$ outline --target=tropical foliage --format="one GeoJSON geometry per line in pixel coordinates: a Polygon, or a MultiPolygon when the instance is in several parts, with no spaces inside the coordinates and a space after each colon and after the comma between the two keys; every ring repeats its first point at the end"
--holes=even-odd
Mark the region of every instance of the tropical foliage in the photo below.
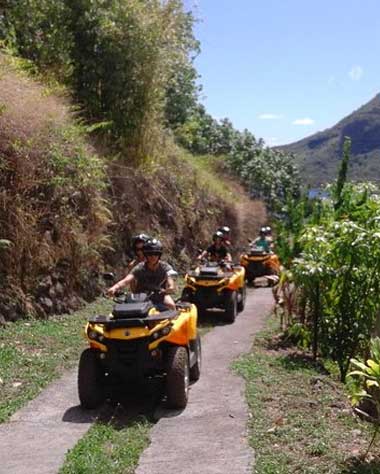
{"type": "Polygon", "coordinates": [[[374,430],[372,439],[367,450],[367,454],[371,448],[375,440],[380,428],[380,338],[377,337],[371,340],[370,347],[370,357],[366,360],[351,359],[351,364],[354,370],[349,374],[356,382],[351,387],[351,395],[352,403],[357,406],[366,401],[370,403],[372,409],[368,410],[374,415],[370,415],[367,411],[364,412],[359,409],[360,413],[369,418],[374,422],[374,430]]]}
{"type": "Polygon", "coordinates": [[[196,84],[197,74],[192,63],[199,46],[193,35],[192,28],[194,19],[191,13],[185,11],[181,0],[158,1],[122,0],[105,1],[101,0],[21,0],[17,2],[4,0],[0,5],[0,33],[8,46],[25,58],[31,60],[40,71],[48,72],[72,87],[77,100],[81,103],[88,118],[94,122],[101,122],[103,130],[110,131],[122,149],[130,151],[129,157],[133,159],[153,155],[159,139],[159,132],[165,119],[170,126],[174,127],[184,122],[196,102],[198,88],[196,84]]]}
{"type": "Polygon", "coordinates": [[[247,130],[241,132],[235,129],[231,121],[226,118],[219,121],[208,114],[203,106],[199,105],[187,121],[182,126],[177,128],[176,132],[179,142],[193,153],[198,154],[225,155],[226,165],[230,172],[241,179],[246,186],[252,198],[261,199],[265,201],[271,211],[280,212],[284,204],[290,199],[298,198],[300,194],[300,181],[297,168],[292,156],[266,147],[262,139],[257,140],[253,134],[247,130]]]}
{"type": "Polygon", "coordinates": [[[293,228],[293,256],[289,246],[285,247],[291,263],[292,278],[295,284],[301,290],[307,316],[304,322],[311,332],[314,358],[319,353],[336,361],[343,381],[349,368],[350,359],[366,347],[375,324],[380,303],[380,201],[377,188],[369,183],[359,184],[348,183],[346,179],[350,144],[348,139],[345,144],[342,164],[337,183],[329,189],[330,198],[315,201],[306,205],[305,201],[301,201],[293,209],[292,220],[293,226],[288,225],[288,229],[293,228]]]}

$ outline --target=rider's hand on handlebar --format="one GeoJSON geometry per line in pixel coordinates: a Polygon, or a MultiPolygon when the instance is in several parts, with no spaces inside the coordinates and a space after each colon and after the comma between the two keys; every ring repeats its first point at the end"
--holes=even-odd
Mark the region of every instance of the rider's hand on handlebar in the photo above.
{"type": "Polygon", "coordinates": [[[120,288],[115,285],[106,290],[106,294],[109,298],[110,297],[120,296],[120,295],[122,292],[120,288]]]}

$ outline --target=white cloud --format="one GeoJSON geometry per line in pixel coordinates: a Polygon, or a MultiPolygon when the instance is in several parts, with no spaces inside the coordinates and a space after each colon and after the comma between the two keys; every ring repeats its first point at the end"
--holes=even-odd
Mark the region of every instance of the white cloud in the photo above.
{"type": "Polygon", "coordinates": [[[336,80],[335,76],[331,75],[328,79],[328,85],[334,85],[336,84],[336,80]]]}
{"type": "Polygon", "coordinates": [[[295,125],[300,125],[305,126],[314,124],[316,122],[313,119],[309,118],[303,118],[301,119],[297,119],[292,122],[294,126],[295,125]]]}
{"type": "Polygon", "coordinates": [[[349,75],[351,79],[355,81],[359,81],[362,77],[364,73],[364,71],[362,67],[358,65],[354,65],[349,72],[349,75]]]}
{"type": "Polygon", "coordinates": [[[277,114],[267,113],[263,113],[258,116],[259,119],[264,120],[277,120],[282,118],[282,116],[277,114]]]}

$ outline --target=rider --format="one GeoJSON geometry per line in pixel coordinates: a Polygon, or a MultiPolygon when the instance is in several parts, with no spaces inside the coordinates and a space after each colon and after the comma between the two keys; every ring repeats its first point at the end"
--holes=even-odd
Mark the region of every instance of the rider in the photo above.
{"type": "Polygon", "coordinates": [[[266,226],[265,228],[265,232],[266,238],[268,241],[271,249],[275,248],[274,247],[274,240],[272,234],[272,230],[270,226],[266,226]]]}
{"type": "Polygon", "coordinates": [[[259,237],[258,237],[252,242],[253,246],[262,248],[266,253],[270,253],[271,251],[270,243],[266,235],[266,227],[262,227],[259,232],[259,237]]]}
{"type": "Polygon", "coordinates": [[[160,260],[162,253],[162,245],[160,241],[156,239],[149,239],[144,243],[143,250],[143,254],[146,260],[139,263],[133,268],[129,274],[110,288],[107,293],[111,296],[114,296],[116,292],[127,286],[133,286],[135,292],[137,293],[154,291],[158,290],[163,297],[163,303],[168,309],[176,309],[174,299],[169,295],[174,292],[174,280],[167,274],[172,268],[165,262],[160,260]]]}
{"type": "Polygon", "coordinates": [[[215,260],[218,261],[223,260],[227,262],[232,262],[231,256],[226,247],[224,243],[224,234],[220,231],[216,231],[213,235],[213,244],[208,247],[207,249],[202,252],[198,259],[203,259],[207,257],[211,260],[215,260]]]}
{"type": "Polygon", "coordinates": [[[143,253],[143,247],[146,242],[151,238],[146,234],[141,233],[136,235],[132,237],[131,244],[133,252],[135,256],[135,258],[130,262],[129,263],[127,267],[127,273],[128,273],[139,263],[145,261],[145,257],[143,253]]]}
{"type": "Polygon", "coordinates": [[[226,248],[230,248],[231,247],[230,234],[231,230],[230,227],[226,226],[222,226],[224,227],[220,227],[217,231],[222,233],[223,235],[223,242],[226,248]]]}

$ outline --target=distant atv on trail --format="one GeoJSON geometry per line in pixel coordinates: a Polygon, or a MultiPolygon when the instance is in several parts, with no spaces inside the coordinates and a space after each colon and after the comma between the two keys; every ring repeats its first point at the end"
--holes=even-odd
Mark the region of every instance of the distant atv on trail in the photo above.
{"type": "Polygon", "coordinates": [[[239,265],[230,265],[223,262],[217,262],[205,261],[194,270],[188,272],[185,277],[185,286],[182,293],[182,300],[193,303],[197,306],[200,316],[208,309],[215,308],[224,309],[223,320],[229,323],[233,323],[238,313],[244,309],[246,297],[245,274],[244,268],[239,265]]]}
{"type": "Polygon", "coordinates": [[[189,303],[179,303],[175,310],[158,311],[153,302],[156,296],[154,292],[150,294],[136,294],[122,295],[117,298],[111,314],[106,316],[101,315],[91,317],[85,327],[85,333],[89,346],[82,354],[79,362],[78,381],[78,389],[81,406],[87,409],[97,408],[105,399],[115,383],[127,385],[144,382],[153,377],[160,377],[164,379],[168,408],[184,409],[188,401],[189,385],[190,381],[196,381],[200,377],[201,359],[201,342],[197,330],[197,307],[189,303]]]}
{"type": "Polygon", "coordinates": [[[280,262],[276,254],[266,252],[261,247],[257,247],[250,245],[246,252],[241,255],[240,259],[240,263],[245,269],[246,279],[248,283],[254,284],[256,278],[262,277],[266,277],[269,286],[278,283],[278,276],[280,272],[280,262]]]}

